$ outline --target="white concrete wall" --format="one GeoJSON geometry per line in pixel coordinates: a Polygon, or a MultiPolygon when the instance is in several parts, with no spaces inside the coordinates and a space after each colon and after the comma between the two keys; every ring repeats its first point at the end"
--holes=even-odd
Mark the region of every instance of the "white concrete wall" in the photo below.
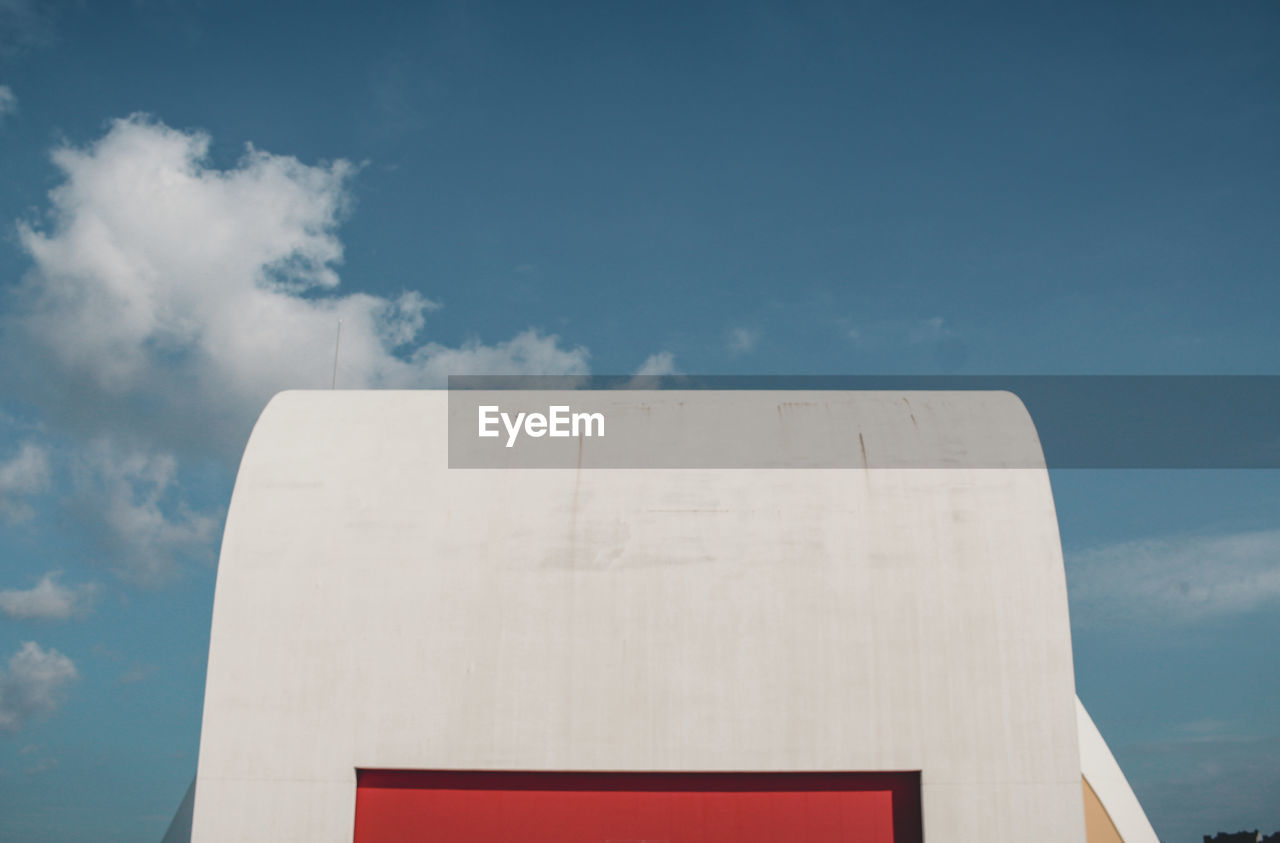
{"type": "MultiPolygon", "coordinates": [[[[217,584],[194,819],[196,843],[351,840],[357,768],[564,770],[921,770],[926,841],[1082,841],[1084,832],[1065,577],[1047,471],[1040,469],[449,470],[444,392],[293,392],[275,397],[255,428],[238,476],[226,527],[217,584]]],[[[914,419],[885,410],[903,396],[880,393],[822,393],[811,403],[792,393],[740,392],[745,413],[787,402],[793,414],[826,413],[825,424],[909,424],[958,448],[993,424],[1031,426],[1019,402],[1006,394],[913,394],[914,419]]],[[[659,421],[697,393],[639,393],[659,421]]],[[[868,443],[886,431],[859,428],[868,443]]]]}

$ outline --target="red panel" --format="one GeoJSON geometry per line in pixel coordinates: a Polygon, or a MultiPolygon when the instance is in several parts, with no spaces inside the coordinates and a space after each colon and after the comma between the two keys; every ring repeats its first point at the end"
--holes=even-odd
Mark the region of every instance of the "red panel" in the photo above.
{"type": "Polygon", "coordinates": [[[600,843],[921,843],[919,773],[624,773],[366,771],[359,771],[354,843],[600,843]]]}

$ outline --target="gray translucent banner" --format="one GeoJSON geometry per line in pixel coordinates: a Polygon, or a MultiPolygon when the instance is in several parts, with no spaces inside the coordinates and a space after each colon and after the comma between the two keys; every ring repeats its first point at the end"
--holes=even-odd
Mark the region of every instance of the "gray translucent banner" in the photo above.
{"type": "Polygon", "coordinates": [[[1280,468],[1280,376],[967,376],[535,377],[469,376],[449,378],[449,465],[454,468],[1280,468]]]}

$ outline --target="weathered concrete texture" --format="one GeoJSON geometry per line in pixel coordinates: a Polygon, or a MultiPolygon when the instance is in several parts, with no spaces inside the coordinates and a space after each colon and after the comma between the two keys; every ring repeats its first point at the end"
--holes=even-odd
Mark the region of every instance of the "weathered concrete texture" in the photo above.
{"type": "MultiPolygon", "coordinates": [[[[1065,577],[1049,480],[1044,469],[949,469],[449,470],[444,392],[293,392],[276,396],[254,430],[233,493],[218,576],[194,819],[196,843],[351,840],[357,768],[559,770],[921,770],[925,838],[931,843],[1028,839],[1080,843],[1085,836],[1065,577]]],[[[997,423],[1035,432],[1017,399],[1003,393],[914,394],[917,433],[959,449],[997,423]]],[[[850,425],[852,447],[885,434],[858,420],[894,418],[880,406],[902,403],[897,393],[742,393],[737,401],[786,403],[791,417],[822,411],[825,425],[850,425]]],[[[659,419],[670,402],[697,400],[697,393],[637,392],[659,419]]]]}

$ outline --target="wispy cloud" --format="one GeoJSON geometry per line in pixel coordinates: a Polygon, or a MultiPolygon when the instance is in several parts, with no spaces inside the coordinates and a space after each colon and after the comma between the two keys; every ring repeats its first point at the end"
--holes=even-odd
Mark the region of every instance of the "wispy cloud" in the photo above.
{"type": "Polygon", "coordinates": [[[557,335],[543,333],[535,329],[528,329],[505,341],[489,344],[474,339],[456,348],[430,342],[419,347],[410,360],[401,386],[443,386],[450,374],[548,374],[583,375],[589,372],[589,351],[583,347],[565,348],[557,335]]]}
{"type": "Polygon", "coordinates": [[[34,642],[24,642],[16,653],[9,658],[6,669],[0,671],[0,731],[17,732],[32,718],[49,714],[58,707],[68,685],[79,677],[73,661],[53,649],[44,649],[34,642]]]}
{"type": "Polygon", "coordinates": [[[59,572],[49,572],[32,588],[0,591],[0,611],[10,618],[17,620],[63,621],[74,617],[81,617],[88,614],[99,587],[91,582],[74,586],[64,586],[59,581],[59,572]]]}
{"type": "Polygon", "coordinates": [[[628,383],[631,388],[642,389],[656,389],[661,387],[661,377],[679,374],[675,364],[674,353],[663,351],[652,354],[644,360],[628,383]]]}
{"type": "Polygon", "coordinates": [[[634,374],[638,377],[656,377],[679,374],[675,363],[675,357],[673,353],[668,351],[662,351],[649,355],[634,374]]]}
{"type": "Polygon", "coordinates": [[[212,560],[212,543],[220,521],[220,513],[195,512],[184,502],[177,487],[178,463],[172,455],[123,448],[106,437],[87,444],[76,463],[73,507],[97,538],[116,572],[127,580],[144,585],[159,585],[176,573],[179,560],[194,557],[212,560]]]}
{"type": "Polygon", "coordinates": [[[927,317],[912,319],[883,319],[857,323],[848,318],[837,318],[836,323],[850,340],[871,345],[904,346],[931,346],[957,341],[960,337],[959,333],[944,316],[935,315],[927,317]]]}
{"type": "Polygon", "coordinates": [[[917,344],[938,343],[955,337],[955,333],[947,324],[945,319],[939,315],[917,321],[907,329],[907,338],[910,343],[917,344]]]}
{"type": "Polygon", "coordinates": [[[0,121],[17,111],[17,98],[10,87],[6,85],[0,85],[0,121]]]}
{"type": "Polygon", "coordinates": [[[24,773],[29,776],[36,775],[49,771],[57,767],[58,760],[46,752],[42,747],[34,745],[27,745],[20,750],[20,754],[31,759],[24,768],[24,773]]]}
{"type": "Polygon", "coordinates": [[[51,474],[48,453],[44,447],[29,441],[21,444],[16,453],[0,464],[0,519],[12,524],[28,520],[34,515],[34,510],[22,498],[43,492],[49,487],[51,474]]]}
{"type": "Polygon", "coordinates": [[[117,676],[116,681],[117,687],[127,685],[135,684],[145,680],[155,673],[158,669],[156,665],[150,664],[139,663],[131,666],[117,676]]]}
{"type": "Polygon", "coordinates": [[[1207,536],[1192,536],[1131,541],[1068,554],[1067,564],[1073,624],[1083,627],[1127,625],[1154,626],[1185,625],[1212,618],[1246,613],[1280,605],[1280,529],[1207,536]]]}
{"type": "Polygon", "coordinates": [[[732,354],[744,354],[754,349],[759,339],[759,331],[742,326],[733,328],[730,332],[726,347],[732,354]]]}

